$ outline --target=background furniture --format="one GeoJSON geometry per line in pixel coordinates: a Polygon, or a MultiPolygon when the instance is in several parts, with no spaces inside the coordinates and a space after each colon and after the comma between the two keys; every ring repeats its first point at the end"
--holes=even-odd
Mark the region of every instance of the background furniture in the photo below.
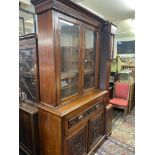
{"type": "Polygon", "coordinates": [[[25,103],[21,103],[19,109],[19,116],[20,120],[19,121],[19,138],[20,148],[20,152],[23,152],[24,155],[39,155],[39,139],[38,122],[38,109],[34,106],[25,103]]]}
{"type": "Polygon", "coordinates": [[[129,99],[129,103],[128,107],[129,113],[130,113],[135,102],[135,96],[134,98],[135,94],[135,84],[134,75],[134,71],[129,69],[124,69],[126,70],[122,70],[120,73],[120,76],[119,81],[122,82],[128,82],[130,86],[129,99]]]}
{"type": "Polygon", "coordinates": [[[117,73],[115,72],[111,72],[109,84],[109,98],[112,99],[113,98],[114,90],[114,85],[117,80],[117,73]]]}
{"type": "Polygon", "coordinates": [[[125,69],[135,69],[135,65],[125,64],[122,65],[122,70],[125,69]]]}
{"type": "Polygon", "coordinates": [[[129,107],[128,108],[130,114],[131,112],[131,111],[135,103],[135,83],[133,82],[134,83],[130,83],[130,90],[129,103],[129,107]]]}
{"type": "Polygon", "coordinates": [[[110,99],[110,103],[115,107],[119,108],[124,109],[124,112],[125,116],[127,115],[128,111],[129,97],[130,87],[129,83],[116,82],[114,90],[114,98],[112,99],[110,99]]]}
{"type": "Polygon", "coordinates": [[[122,67],[123,63],[124,64],[121,60],[120,56],[118,55],[117,54],[116,58],[111,59],[111,68],[110,79],[109,83],[110,87],[109,91],[110,99],[113,98],[114,88],[114,84],[118,79],[119,81],[119,77],[122,67]]]}
{"type": "Polygon", "coordinates": [[[19,100],[22,102],[29,102],[31,103],[38,102],[39,98],[38,72],[37,61],[38,63],[37,52],[37,38],[35,34],[27,34],[29,35],[20,36],[19,41],[19,79],[19,100]]]}
{"type": "Polygon", "coordinates": [[[38,70],[37,49],[37,38],[35,34],[28,34],[30,35],[25,35],[20,37],[19,40],[19,46],[20,44],[19,51],[19,104],[20,102],[19,109],[19,143],[20,153],[22,152],[23,155],[39,155],[39,132],[38,113],[38,109],[36,106],[37,102],[39,102],[39,95],[38,74],[38,70]]]}

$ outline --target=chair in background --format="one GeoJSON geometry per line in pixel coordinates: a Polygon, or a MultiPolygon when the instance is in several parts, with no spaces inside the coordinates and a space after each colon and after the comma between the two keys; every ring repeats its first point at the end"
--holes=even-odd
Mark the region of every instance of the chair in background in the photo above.
{"type": "Polygon", "coordinates": [[[128,83],[117,82],[115,83],[114,94],[114,98],[110,99],[110,103],[115,107],[122,109],[124,109],[124,117],[125,115],[125,118],[128,113],[129,97],[130,88],[130,84],[128,83]]]}

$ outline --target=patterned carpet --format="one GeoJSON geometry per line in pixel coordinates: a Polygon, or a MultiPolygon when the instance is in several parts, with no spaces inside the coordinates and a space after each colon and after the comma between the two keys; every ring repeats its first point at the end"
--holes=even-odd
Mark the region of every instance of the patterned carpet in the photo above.
{"type": "Polygon", "coordinates": [[[92,153],[91,155],[134,155],[135,153],[135,111],[134,107],[131,113],[131,114],[126,117],[126,121],[124,123],[123,116],[123,112],[116,109],[114,109],[113,114],[113,120],[112,133],[110,137],[106,140],[98,150],[96,153],[92,153]]]}

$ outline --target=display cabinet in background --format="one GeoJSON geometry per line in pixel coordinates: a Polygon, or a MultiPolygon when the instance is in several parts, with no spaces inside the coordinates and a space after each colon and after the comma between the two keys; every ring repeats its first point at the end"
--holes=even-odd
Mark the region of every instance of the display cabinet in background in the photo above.
{"type": "Polygon", "coordinates": [[[39,132],[38,115],[38,108],[35,106],[31,104],[27,103],[20,103],[19,112],[19,154],[22,155],[39,155],[39,132]]]}
{"type": "Polygon", "coordinates": [[[29,35],[20,36],[19,41],[19,93],[19,104],[20,102],[19,109],[19,142],[20,154],[25,155],[39,155],[39,132],[38,113],[38,109],[36,105],[38,104],[39,100],[39,95],[38,74],[38,68],[37,47],[37,38],[36,34],[27,34],[29,35]]]}
{"type": "Polygon", "coordinates": [[[19,45],[20,43],[19,52],[19,100],[22,102],[29,102],[33,103],[38,102],[39,95],[38,78],[37,55],[37,42],[35,34],[29,34],[31,35],[21,36],[20,39],[19,45]]]}

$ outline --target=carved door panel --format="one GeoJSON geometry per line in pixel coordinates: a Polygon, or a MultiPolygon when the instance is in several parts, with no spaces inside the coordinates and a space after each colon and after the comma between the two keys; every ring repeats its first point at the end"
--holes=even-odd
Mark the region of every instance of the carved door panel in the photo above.
{"type": "Polygon", "coordinates": [[[103,111],[102,113],[96,116],[96,117],[89,121],[89,136],[88,140],[89,146],[89,151],[97,141],[103,136],[104,132],[104,118],[103,111]]]}
{"type": "Polygon", "coordinates": [[[87,126],[86,126],[81,129],[68,140],[66,146],[67,148],[65,152],[66,155],[86,155],[87,153],[87,133],[86,135],[87,131],[87,126]]]}

